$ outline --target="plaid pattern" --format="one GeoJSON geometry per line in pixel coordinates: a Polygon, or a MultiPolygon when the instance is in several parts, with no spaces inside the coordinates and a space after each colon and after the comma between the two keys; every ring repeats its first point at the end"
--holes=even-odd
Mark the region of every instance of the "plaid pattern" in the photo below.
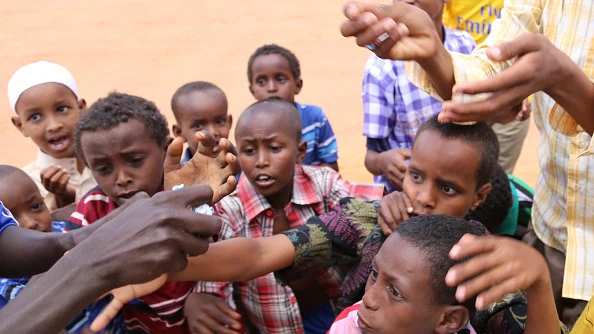
{"type": "MultiPolygon", "coordinates": [[[[566,254],[563,293],[563,297],[584,300],[589,300],[594,293],[594,212],[594,178],[589,176],[594,170],[594,141],[560,105],[543,92],[536,92],[532,102],[534,119],[540,133],[538,155],[541,171],[536,184],[532,217],[533,226],[538,238],[548,245],[566,254]]],[[[490,61],[485,54],[486,47],[515,39],[522,33],[542,33],[581,68],[588,77],[594,78],[594,5],[592,1],[576,0],[552,0],[544,1],[522,0],[507,0],[502,11],[501,19],[494,22],[491,35],[470,56],[452,53],[456,82],[474,82],[483,80],[502,71],[511,65],[512,61],[498,63],[490,61]]],[[[428,77],[416,63],[409,61],[406,65],[407,74],[415,84],[437,97],[428,77]]],[[[470,101],[486,97],[482,96],[455,96],[456,101],[470,101]]]]}
{"type": "MultiPolygon", "coordinates": [[[[308,218],[331,211],[342,197],[355,196],[378,200],[383,194],[383,187],[376,185],[355,185],[343,180],[339,174],[327,167],[313,167],[296,165],[292,198],[285,211],[291,229],[305,224],[308,218]]],[[[261,333],[303,333],[302,319],[296,299],[291,289],[277,283],[272,273],[254,280],[237,284],[241,301],[251,322],[261,333]]],[[[242,177],[239,182],[237,191],[221,200],[216,206],[217,212],[223,222],[219,240],[241,237],[259,238],[273,235],[274,211],[266,199],[256,191],[246,178],[242,177]]],[[[324,287],[331,298],[337,299],[342,276],[337,270],[331,269],[316,275],[316,280],[324,287]]],[[[231,283],[199,282],[195,291],[218,294],[230,303],[232,292],[231,283]]]]}
{"type": "MultiPolygon", "coordinates": [[[[403,148],[412,149],[412,144],[415,136],[422,123],[427,119],[439,113],[441,109],[442,102],[426,93],[410,82],[405,74],[404,61],[384,60],[372,54],[367,61],[363,78],[362,92],[364,111],[363,135],[369,138],[384,141],[386,144],[367,148],[376,150],[383,145],[379,152],[391,149],[403,148]]],[[[475,43],[472,37],[466,32],[447,29],[444,29],[444,45],[446,49],[468,54],[474,49],[475,43]]],[[[382,176],[374,176],[375,182],[385,184],[392,190],[386,177],[382,176]]]]}

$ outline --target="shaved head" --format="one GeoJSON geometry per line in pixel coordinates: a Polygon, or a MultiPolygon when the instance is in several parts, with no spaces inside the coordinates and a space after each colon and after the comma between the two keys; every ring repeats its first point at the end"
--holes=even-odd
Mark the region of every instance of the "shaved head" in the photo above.
{"type": "Polygon", "coordinates": [[[237,123],[235,134],[236,141],[238,141],[242,128],[246,126],[250,122],[248,122],[253,116],[261,114],[266,114],[266,116],[274,119],[275,123],[289,134],[293,133],[296,137],[298,144],[301,140],[302,134],[302,124],[299,112],[293,104],[277,98],[272,98],[259,101],[248,107],[241,115],[237,123]]]}

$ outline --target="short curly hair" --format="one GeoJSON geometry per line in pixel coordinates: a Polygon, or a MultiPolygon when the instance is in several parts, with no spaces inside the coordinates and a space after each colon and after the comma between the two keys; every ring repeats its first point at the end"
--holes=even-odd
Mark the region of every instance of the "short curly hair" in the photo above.
{"type": "Polygon", "coordinates": [[[254,62],[257,57],[267,55],[273,54],[277,54],[287,59],[289,63],[292,74],[295,80],[301,78],[301,72],[299,60],[297,59],[296,55],[289,50],[285,48],[275,44],[268,44],[258,48],[250,57],[248,61],[248,65],[247,72],[249,82],[251,85],[253,78],[253,72],[252,68],[254,62]]]}
{"type": "Polygon", "coordinates": [[[425,259],[415,259],[415,261],[423,261],[427,263],[431,274],[429,278],[434,290],[434,301],[443,305],[463,305],[472,313],[474,310],[474,298],[461,304],[457,300],[455,296],[456,291],[456,287],[450,287],[446,285],[445,277],[450,268],[457,264],[468,260],[468,258],[456,261],[449,258],[449,253],[453,246],[466,234],[473,234],[479,236],[486,235],[486,230],[484,226],[477,222],[467,221],[461,218],[447,215],[425,215],[413,217],[399,225],[394,232],[424,255],[425,259]]]}
{"type": "Polygon", "coordinates": [[[510,182],[507,174],[499,164],[496,164],[493,174],[489,182],[492,184],[492,189],[483,203],[473,210],[468,212],[467,219],[476,220],[486,226],[489,231],[493,233],[504,221],[513,202],[513,196],[511,191],[510,182]]]}
{"type": "Polygon", "coordinates": [[[82,149],[81,140],[82,135],[86,132],[106,131],[116,127],[120,124],[127,122],[131,119],[137,119],[143,123],[157,144],[161,146],[166,144],[169,133],[167,122],[154,103],[141,97],[117,92],[111,92],[107,97],[97,100],[81,117],[74,130],[75,152],[86,164],[86,160],[82,149]]]}

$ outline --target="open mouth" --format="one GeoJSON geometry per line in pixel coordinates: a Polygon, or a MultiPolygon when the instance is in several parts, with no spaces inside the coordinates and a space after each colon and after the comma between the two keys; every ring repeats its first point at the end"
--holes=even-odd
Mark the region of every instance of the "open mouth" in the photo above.
{"type": "Polygon", "coordinates": [[[359,328],[359,329],[363,330],[367,330],[371,329],[367,321],[358,314],[357,317],[357,324],[359,328]]]}
{"type": "Polygon", "coordinates": [[[53,138],[48,140],[48,143],[51,149],[55,151],[62,151],[68,148],[70,141],[69,137],[67,136],[61,136],[63,137],[59,137],[53,138]]]}
{"type": "Polygon", "coordinates": [[[257,186],[264,188],[271,186],[274,182],[275,180],[271,177],[269,175],[261,174],[255,178],[255,182],[257,186]]]}
{"type": "Polygon", "coordinates": [[[131,192],[123,194],[118,196],[118,199],[122,200],[126,200],[134,196],[137,192],[136,190],[135,192],[131,192]]]}

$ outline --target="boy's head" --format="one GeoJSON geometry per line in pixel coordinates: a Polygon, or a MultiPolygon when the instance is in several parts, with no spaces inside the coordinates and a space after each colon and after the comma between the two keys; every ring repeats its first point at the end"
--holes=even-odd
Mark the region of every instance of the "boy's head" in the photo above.
{"type": "Polygon", "coordinates": [[[442,215],[428,215],[412,218],[399,225],[383,244],[380,250],[373,260],[372,271],[368,279],[359,314],[359,325],[364,333],[392,334],[397,333],[435,333],[444,334],[455,333],[466,326],[469,320],[469,315],[473,310],[473,300],[469,301],[462,305],[455,298],[456,288],[447,287],[445,277],[449,269],[457,263],[449,258],[450,249],[466,234],[485,235],[484,226],[457,217],[442,215]]]}
{"type": "Polygon", "coordinates": [[[73,138],[73,129],[86,105],[85,99],[79,99],[78,90],[72,74],[65,68],[59,65],[43,61],[39,61],[25,66],[16,71],[9,81],[8,86],[8,97],[12,109],[17,115],[11,118],[13,125],[26,137],[30,137],[41,151],[57,159],[75,157],[73,138]]]}
{"type": "Polygon", "coordinates": [[[414,215],[429,214],[447,214],[463,218],[469,210],[473,210],[484,201],[492,187],[489,181],[496,165],[499,153],[499,142],[491,128],[485,123],[476,123],[472,125],[459,125],[451,123],[443,124],[439,123],[436,116],[426,121],[421,127],[416,135],[408,168],[403,181],[403,190],[413,204],[414,215]]]}
{"type": "Polygon", "coordinates": [[[292,188],[295,169],[295,164],[301,163],[305,156],[306,150],[306,143],[301,140],[301,121],[298,111],[294,105],[279,99],[269,99],[254,103],[241,114],[237,123],[235,133],[238,149],[238,158],[244,174],[257,191],[267,198],[273,196],[287,200],[292,194],[292,188]]]}
{"type": "Polygon", "coordinates": [[[294,103],[295,99],[295,95],[299,94],[303,84],[301,77],[300,65],[296,56],[289,50],[274,44],[259,47],[250,57],[248,63],[248,71],[249,89],[252,94],[258,101],[270,98],[280,98],[287,102],[294,103]]]}
{"type": "Polygon", "coordinates": [[[79,156],[91,170],[93,175],[99,186],[111,199],[119,205],[136,193],[142,191],[146,192],[151,196],[160,190],[163,180],[163,165],[166,149],[169,143],[169,133],[166,120],[153,103],[143,98],[131,95],[114,92],[95,102],[81,118],[74,131],[74,135],[76,151],[79,156]]]}
{"type": "Polygon", "coordinates": [[[232,116],[228,114],[228,104],[226,96],[220,88],[213,84],[208,82],[199,81],[185,84],[176,91],[173,96],[171,102],[171,107],[175,116],[177,124],[172,125],[173,134],[186,140],[192,154],[196,153],[199,143],[195,136],[195,132],[206,130],[215,137],[217,144],[215,148],[215,152],[219,151],[218,144],[219,138],[228,138],[232,123],[232,116]]]}
{"type": "Polygon", "coordinates": [[[50,213],[38,188],[31,178],[21,170],[15,167],[6,165],[0,165],[0,200],[4,205],[13,215],[18,222],[20,227],[45,232],[51,232],[52,224],[50,213]]]}
{"type": "Polygon", "coordinates": [[[493,174],[490,180],[492,188],[484,202],[476,208],[468,213],[467,218],[481,222],[489,231],[496,231],[503,223],[512,205],[514,200],[510,185],[510,181],[507,174],[499,164],[496,164],[493,174]]]}

